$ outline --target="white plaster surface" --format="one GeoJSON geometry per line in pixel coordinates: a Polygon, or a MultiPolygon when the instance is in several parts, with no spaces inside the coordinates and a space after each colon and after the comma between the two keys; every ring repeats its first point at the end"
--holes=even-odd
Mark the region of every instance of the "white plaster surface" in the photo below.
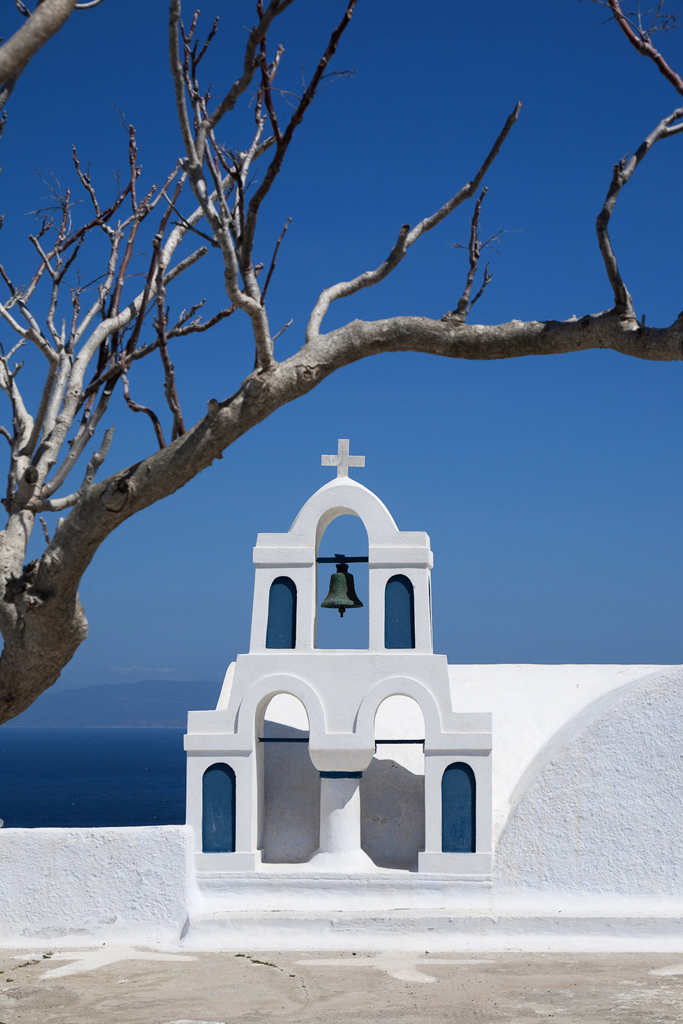
{"type": "MultiPolygon", "coordinates": [[[[263,745],[264,787],[264,817],[262,845],[262,858],[264,862],[294,863],[307,861],[319,846],[320,818],[320,778],[310,759],[307,743],[268,743],[263,745]]],[[[264,736],[304,738],[308,733],[307,726],[301,729],[268,719],[264,723],[264,736]]]]}
{"type": "Polygon", "coordinates": [[[383,868],[417,870],[418,854],[425,846],[425,795],[424,774],[415,774],[397,761],[374,757],[364,774],[361,783],[361,844],[374,863],[383,868]]]}
{"type": "MultiPolygon", "coordinates": [[[[360,783],[361,815],[361,847],[376,865],[385,868],[416,869],[418,852],[424,848],[424,755],[420,746],[390,744],[379,746],[360,783]]],[[[268,863],[307,862],[319,845],[320,778],[312,764],[305,744],[270,743],[264,746],[264,803],[263,860],[268,863]]],[[[412,698],[396,695],[380,703],[375,720],[376,738],[424,738],[424,719],[419,706],[412,698]]],[[[271,700],[266,712],[263,735],[275,737],[304,737],[308,735],[308,721],[303,704],[290,694],[279,694],[271,700]]]]}
{"type": "MultiPolygon", "coordinates": [[[[683,950],[683,668],[648,666],[450,666],[451,715],[493,713],[493,800],[498,842],[493,883],[485,873],[415,871],[417,854],[424,843],[424,775],[387,756],[373,757],[360,784],[361,846],[379,869],[365,873],[315,873],[304,862],[319,845],[320,780],[305,744],[263,744],[265,799],[263,858],[252,867],[200,871],[196,877],[192,829],[184,826],[90,829],[0,829],[0,944],[56,947],[97,943],[185,945],[189,948],[410,949],[658,949],[683,950]]],[[[418,706],[401,694],[379,704],[374,726],[378,738],[419,738],[425,726],[418,706]]],[[[278,694],[268,705],[263,735],[308,735],[308,718],[302,704],[290,694],[278,694]]],[[[434,763],[452,755],[435,751],[426,758],[434,763]]]]}
{"type": "Polygon", "coordinates": [[[493,802],[493,837],[495,849],[514,804],[556,751],[569,739],[563,730],[575,723],[576,728],[581,728],[606,705],[595,702],[616,700],[622,687],[636,686],[651,674],[662,670],[662,666],[634,665],[448,665],[448,671],[454,712],[492,712],[494,743],[492,794],[493,802]]]}
{"type": "Polygon", "coordinates": [[[0,941],[53,940],[68,937],[122,937],[126,942],[137,937],[176,940],[186,919],[190,887],[188,868],[191,851],[191,834],[186,826],[153,826],[124,828],[0,829],[0,941]]]}
{"type": "MultiPolygon", "coordinates": [[[[264,744],[264,804],[263,859],[265,864],[306,863],[319,846],[321,780],[310,759],[306,744],[264,744]]],[[[361,816],[361,847],[376,865],[386,868],[416,869],[418,851],[424,848],[424,774],[415,774],[392,759],[374,757],[360,782],[361,816]]],[[[267,719],[264,724],[265,736],[306,736],[306,731],[267,719]]]]}
{"type": "Polygon", "coordinates": [[[307,866],[310,871],[374,871],[376,866],[361,848],[361,819],[360,778],[321,778],[320,821],[320,846],[307,866]]]}
{"type": "Polygon", "coordinates": [[[183,944],[187,949],[324,950],[419,950],[442,951],[471,950],[662,951],[683,952],[683,904],[680,899],[663,907],[655,901],[601,900],[594,896],[582,905],[568,894],[549,894],[548,903],[540,904],[536,894],[518,893],[514,901],[495,894],[490,905],[480,910],[459,909],[413,909],[313,912],[220,912],[191,914],[191,923],[183,944]]]}
{"type": "Polygon", "coordinates": [[[517,803],[498,848],[497,875],[502,882],[540,890],[564,890],[630,894],[683,894],[683,669],[675,668],[656,673],[605,707],[588,723],[574,730],[517,803]]]}
{"type": "MultiPolygon", "coordinates": [[[[377,710],[375,717],[375,740],[396,739],[424,739],[425,735],[424,717],[419,705],[413,698],[397,694],[384,700],[377,710]]],[[[379,744],[375,752],[375,758],[380,760],[384,759],[393,761],[414,774],[424,776],[425,770],[423,747],[419,745],[379,744]]]]}
{"type": "MultiPolygon", "coordinates": [[[[573,735],[626,693],[643,685],[650,676],[667,669],[646,665],[448,665],[453,712],[491,712],[493,716],[493,824],[494,846],[499,840],[512,809],[550,761],[573,735]]],[[[423,840],[424,792],[415,776],[424,775],[424,755],[419,747],[380,744],[361,786],[364,849],[381,865],[407,867],[423,840]],[[405,840],[408,834],[417,838],[409,853],[407,840],[400,850],[398,834],[389,839],[387,833],[401,820],[406,821],[400,840],[405,840]],[[396,771],[381,773],[381,759],[398,766],[396,771]]],[[[305,860],[316,847],[315,771],[305,772],[307,755],[305,745],[279,745],[266,753],[275,763],[266,778],[287,780],[289,794],[296,790],[292,783],[294,762],[304,773],[297,806],[308,811],[307,844],[299,859],[305,860]]],[[[397,694],[380,704],[375,719],[375,738],[419,738],[424,736],[424,716],[414,699],[397,694]]],[[[283,693],[272,700],[267,711],[268,721],[300,730],[297,735],[307,735],[307,718],[300,700],[283,693]]],[[[283,846],[295,841],[284,819],[296,826],[301,817],[285,815],[283,786],[279,786],[276,800],[271,798],[271,807],[279,806],[283,830],[290,833],[270,860],[288,860],[283,846]]]]}
{"type": "Polygon", "coordinates": [[[254,550],[255,578],[250,651],[228,667],[216,711],[190,711],[185,746],[188,755],[187,818],[194,834],[197,870],[239,872],[285,862],[296,868],[310,862],[310,871],[372,872],[378,867],[475,874],[491,871],[491,714],[452,711],[447,659],[432,652],[430,574],[433,561],[427,533],[399,530],[384,503],[368,489],[342,474],[309,497],[287,533],[259,534],[254,550]],[[368,535],[368,648],[364,650],[321,650],[316,648],[318,603],[316,560],[324,531],[339,515],[359,516],[368,535]],[[475,775],[477,794],[477,853],[441,856],[441,775],[450,758],[465,759],[475,775]],[[213,762],[227,764],[235,774],[235,835],[233,852],[205,853],[201,847],[203,775],[213,762]],[[399,571],[410,579],[414,596],[414,648],[385,650],[385,593],[388,580],[399,571]],[[296,639],[294,649],[265,648],[272,581],[284,573],[296,587],[296,639]],[[331,800],[331,787],[315,781],[305,756],[320,773],[366,773],[349,800],[331,800]],[[292,747],[260,740],[284,740],[308,739],[306,755],[292,747]],[[375,743],[377,740],[419,740],[415,745],[375,743]],[[317,828],[310,811],[318,804],[317,828]],[[264,738],[267,729],[286,730],[264,738]],[[340,846],[341,820],[346,838],[340,846]]]}
{"type": "MultiPolygon", "coordinates": [[[[645,685],[650,677],[667,669],[660,666],[586,665],[477,665],[448,667],[453,712],[491,712],[493,716],[493,833],[496,846],[506,826],[510,812],[568,742],[613,703],[645,685]]],[[[380,744],[361,784],[362,820],[362,848],[382,867],[412,867],[424,842],[424,791],[420,778],[424,773],[424,756],[420,747],[380,744]]],[[[319,783],[304,744],[272,744],[266,751],[266,814],[264,834],[265,859],[272,861],[306,861],[318,844],[318,819],[319,783]]],[[[396,694],[379,705],[375,719],[375,738],[419,738],[424,735],[424,717],[417,703],[410,697],[396,694]]],[[[267,727],[276,735],[277,728],[306,737],[309,723],[302,703],[293,696],[280,693],[267,707],[267,727]]]]}
{"type": "MultiPolygon", "coordinates": [[[[556,750],[569,740],[564,729],[582,728],[609,703],[631,688],[640,686],[651,674],[663,671],[661,666],[635,665],[448,665],[453,712],[489,712],[493,714],[494,753],[493,762],[493,826],[494,844],[500,838],[513,805],[543,769],[556,750]]],[[[386,700],[379,706],[375,720],[375,738],[419,738],[424,735],[424,718],[418,704],[408,696],[396,695],[386,700]]],[[[307,721],[303,705],[295,698],[282,693],[270,703],[267,714],[269,721],[306,731],[307,721]]],[[[375,754],[375,760],[387,759],[405,767],[413,774],[424,774],[424,757],[420,748],[380,745],[375,754]]],[[[289,755],[278,750],[282,763],[289,755]]]]}
{"type": "Polygon", "coordinates": [[[320,541],[328,525],[340,515],[355,515],[362,520],[368,534],[369,572],[368,586],[369,646],[370,651],[384,651],[384,590],[387,580],[398,571],[405,573],[413,583],[415,599],[415,648],[425,654],[432,651],[431,615],[429,597],[429,576],[433,560],[428,536],[425,532],[400,531],[387,508],[378,497],[358,482],[347,477],[340,477],[326,484],[313,494],[304,505],[287,533],[258,535],[253,557],[256,568],[250,651],[254,653],[265,650],[269,586],[278,575],[287,574],[297,586],[297,650],[314,650],[316,645],[318,607],[324,594],[318,594],[316,563],[320,541]]]}

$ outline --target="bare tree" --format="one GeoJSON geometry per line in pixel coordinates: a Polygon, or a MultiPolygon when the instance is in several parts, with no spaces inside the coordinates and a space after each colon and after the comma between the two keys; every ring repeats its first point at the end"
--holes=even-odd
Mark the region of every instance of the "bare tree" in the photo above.
{"type": "MultiPolygon", "coordinates": [[[[257,0],[257,23],[248,35],[241,72],[215,106],[199,81],[201,63],[216,34],[215,24],[202,44],[198,38],[198,15],[184,28],[180,0],[170,0],[170,61],[184,155],[163,184],[140,196],[135,133],[129,125],[129,175],[110,203],[104,204],[74,152],[75,172],[92,211],[77,227],[71,194],[52,183],[53,201],[34,237],[37,266],[29,285],[16,287],[8,269],[0,268],[8,294],[0,315],[17,340],[12,350],[0,356],[0,386],[10,402],[13,428],[0,427],[10,449],[5,528],[0,535],[0,627],[5,641],[0,663],[0,723],[18,714],[57,679],[88,631],[78,594],[79,581],[99,546],[124,520],[177,490],[212,463],[231,443],[283,405],[307,393],[338,368],[380,352],[417,351],[464,359],[494,359],[605,348],[649,360],[680,360],[683,356],[683,314],[669,328],[649,328],[637,320],[633,302],[619,271],[608,230],[619,192],[655,143],[682,130],[683,106],[662,119],[632,156],[617,163],[596,228],[614,300],[612,309],[564,321],[518,321],[490,326],[468,324],[467,316],[491,278],[487,269],[474,300],[471,296],[485,244],[478,230],[483,191],[476,201],[468,246],[469,270],[458,306],[438,320],[405,316],[372,322],[354,321],[325,334],[322,323],[331,303],[382,282],[406,256],[409,248],[465,201],[475,197],[520,113],[518,102],[475,174],[444,204],[413,227],[403,224],[384,262],[352,279],[323,289],[313,307],[299,351],[279,363],[265,303],[282,235],[269,261],[254,262],[258,218],[297,131],[322,84],[329,80],[331,63],[358,0],[349,0],[309,82],[286,116],[275,82],[283,50],[268,54],[268,29],[295,0],[257,0]],[[229,397],[209,400],[207,414],[188,430],[180,407],[170,344],[234,314],[247,315],[254,343],[255,368],[229,397]],[[99,424],[105,425],[110,398],[119,381],[128,408],[150,420],[158,449],[138,463],[97,482],[94,477],[107,456],[113,428],[108,426],[95,453],[85,454],[99,424]],[[228,304],[203,321],[200,301],[171,323],[166,294],[176,278],[213,249],[221,257],[228,304]],[[162,415],[135,400],[130,379],[137,363],[159,352],[167,411],[162,415]],[[241,97],[254,99],[254,134],[245,151],[227,148],[218,135],[241,97]],[[19,348],[42,360],[44,384],[34,412],[29,412],[19,387],[19,348]],[[90,238],[106,239],[108,255],[95,282],[82,283],[76,275],[78,254],[90,238]],[[35,519],[47,512],[64,512],[51,538],[43,519],[46,546],[38,560],[23,564],[35,519]],[[131,260],[142,231],[152,232],[152,247],[141,287],[132,292],[131,260]],[[45,316],[34,312],[39,285],[50,292],[45,316]],[[81,483],[70,491],[66,482],[78,462],[85,463],[81,483]],[[194,210],[183,215],[183,189],[193,196],[194,210]]],[[[610,13],[639,51],[682,93],[681,81],[652,46],[650,29],[609,0],[610,13]]]]}

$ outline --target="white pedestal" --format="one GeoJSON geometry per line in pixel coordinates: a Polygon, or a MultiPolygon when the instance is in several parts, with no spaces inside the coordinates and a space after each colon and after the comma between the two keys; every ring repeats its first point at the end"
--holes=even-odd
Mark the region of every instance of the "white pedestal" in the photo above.
{"type": "Polygon", "coordinates": [[[361,848],[361,831],[360,772],[357,777],[321,777],[320,818],[320,847],[306,865],[310,871],[354,872],[365,872],[378,870],[373,862],[361,848]]]}

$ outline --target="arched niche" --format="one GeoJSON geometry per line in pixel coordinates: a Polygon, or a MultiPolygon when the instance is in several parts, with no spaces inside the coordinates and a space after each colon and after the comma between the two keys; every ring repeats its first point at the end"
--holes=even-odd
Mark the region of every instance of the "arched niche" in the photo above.
{"type": "Polygon", "coordinates": [[[476,852],[476,780],[472,768],[464,762],[456,762],[449,765],[444,771],[441,784],[442,794],[442,853],[463,853],[476,852]]]}
{"type": "Polygon", "coordinates": [[[425,725],[424,716],[419,704],[414,698],[401,694],[395,694],[384,699],[379,705],[375,714],[374,729],[374,737],[376,744],[375,757],[379,759],[392,759],[416,775],[424,775],[424,752],[423,745],[409,743],[390,744],[383,741],[395,739],[402,740],[425,740],[425,725]]]}
{"type": "MultiPolygon", "coordinates": [[[[361,780],[361,847],[378,866],[387,868],[416,869],[419,851],[424,849],[425,834],[424,755],[422,744],[377,742],[375,756],[361,780]]],[[[397,694],[385,698],[377,709],[374,722],[374,740],[422,740],[425,735],[424,716],[418,703],[411,697],[397,694]]]]}
{"type": "MultiPolygon", "coordinates": [[[[336,570],[335,563],[322,563],[318,565],[316,608],[317,619],[316,644],[317,649],[343,649],[366,650],[369,645],[369,594],[368,563],[355,563],[351,562],[348,571],[353,576],[356,593],[364,607],[347,610],[342,618],[336,609],[324,609],[319,606],[328,594],[331,576],[336,570]]],[[[332,557],[339,552],[351,557],[355,556],[368,557],[368,537],[363,520],[349,509],[334,509],[320,522],[325,522],[325,529],[318,532],[317,555],[325,557],[332,557]]]]}
{"type": "Polygon", "coordinates": [[[265,645],[267,649],[294,649],[296,645],[296,630],[297,590],[294,582],[289,576],[279,576],[271,584],[269,594],[267,628],[265,645]]]}
{"type": "Polygon", "coordinates": [[[308,753],[309,722],[304,704],[296,697],[287,693],[280,693],[273,697],[266,707],[260,733],[262,753],[262,786],[263,814],[262,849],[263,861],[273,863],[294,863],[306,861],[319,846],[320,790],[319,774],[313,766],[308,753]]]}
{"type": "Polygon", "coordinates": [[[206,853],[229,853],[235,851],[235,820],[236,798],[235,773],[231,767],[223,763],[212,764],[204,773],[202,780],[202,850],[206,853]]]}
{"type": "Polygon", "coordinates": [[[385,630],[384,645],[386,649],[415,649],[415,623],[414,590],[412,582],[405,574],[395,574],[387,581],[385,589],[385,630]]]}

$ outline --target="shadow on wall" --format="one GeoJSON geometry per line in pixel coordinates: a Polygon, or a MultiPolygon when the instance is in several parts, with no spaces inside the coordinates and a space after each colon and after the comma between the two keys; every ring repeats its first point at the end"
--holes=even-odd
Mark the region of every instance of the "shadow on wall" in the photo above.
{"type": "MultiPolygon", "coordinates": [[[[319,846],[320,778],[310,759],[307,743],[264,743],[264,805],[263,860],[272,863],[295,863],[307,861],[319,846]]],[[[309,732],[265,719],[263,736],[293,739],[307,739],[309,732]]]]}
{"type": "Polygon", "coordinates": [[[417,775],[392,760],[374,758],[363,776],[360,787],[361,803],[361,847],[378,867],[400,869],[417,870],[418,852],[424,850],[425,832],[424,805],[424,775],[417,775]]]}
{"type": "MultiPolygon", "coordinates": [[[[265,807],[263,837],[263,861],[271,863],[300,863],[308,860],[319,846],[320,778],[309,757],[308,743],[264,743],[264,775],[265,807]]],[[[394,761],[374,758],[361,781],[361,847],[379,867],[417,870],[417,852],[424,849],[424,776],[414,774],[394,761]]],[[[308,732],[265,719],[264,736],[293,739],[306,739],[308,732]]]]}

